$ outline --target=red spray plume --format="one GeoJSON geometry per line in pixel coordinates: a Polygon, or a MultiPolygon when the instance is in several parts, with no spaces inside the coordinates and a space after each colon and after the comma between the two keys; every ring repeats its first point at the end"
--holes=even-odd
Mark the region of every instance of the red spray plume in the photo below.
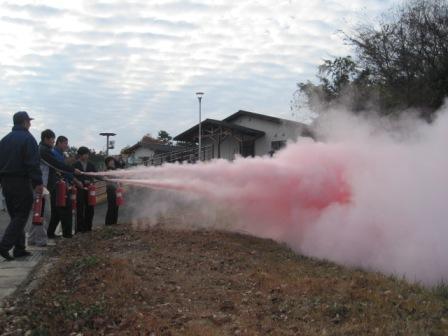
{"type": "Polygon", "coordinates": [[[311,213],[315,215],[332,204],[348,204],[350,200],[350,187],[346,179],[345,155],[341,149],[338,155],[330,151],[323,151],[314,154],[314,149],[318,144],[309,144],[303,147],[302,159],[298,157],[289,156],[288,152],[281,153],[277,158],[260,158],[238,159],[233,162],[222,160],[192,166],[188,165],[168,165],[131,172],[134,177],[148,177],[137,179],[122,179],[116,180],[124,183],[161,189],[166,189],[194,193],[204,197],[209,201],[221,202],[237,210],[241,216],[247,220],[248,225],[244,225],[248,231],[261,235],[266,230],[271,236],[276,230],[275,238],[281,238],[283,232],[287,233],[291,226],[298,227],[306,224],[298,219],[306,217],[311,213]],[[271,223],[276,223],[275,230],[271,223]]]}

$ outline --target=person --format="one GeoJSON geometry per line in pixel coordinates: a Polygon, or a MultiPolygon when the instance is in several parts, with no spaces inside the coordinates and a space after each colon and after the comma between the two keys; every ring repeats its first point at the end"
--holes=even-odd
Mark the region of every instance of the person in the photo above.
{"type": "MultiPolygon", "coordinates": [[[[45,227],[44,222],[38,223],[33,222],[28,232],[28,245],[32,246],[36,246],[43,247],[47,245],[47,233],[45,227]]],[[[41,150],[42,143],[46,143],[51,147],[54,143],[54,133],[50,130],[46,130],[41,133],[41,142],[39,145],[39,154],[41,150]]],[[[42,175],[44,190],[43,194],[48,194],[48,189],[46,189],[48,185],[49,171],[49,167],[41,162],[40,167],[42,175]]],[[[44,215],[45,207],[49,205],[46,197],[42,197],[42,204],[41,217],[45,219],[44,215]]]]}
{"type": "MultiPolygon", "coordinates": [[[[77,205],[77,211],[75,233],[81,232],[88,232],[92,230],[92,226],[94,214],[94,206],[89,205],[88,199],[89,195],[88,188],[90,184],[95,183],[92,177],[86,175],[82,175],[77,179],[82,183],[82,188],[78,188],[77,205]]],[[[78,160],[72,166],[82,172],[95,172],[97,171],[94,165],[89,161],[90,151],[87,147],[81,146],[77,152],[78,156],[78,160]]]]}
{"type": "MultiPolygon", "coordinates": [[[[105,220],[105,225],[110,225],[117,224],[118,218],[118,213],[119,207],[117,204],[117,184],[113,182],[106,182],[107,205],[108,203],[107,210],[105,220]]],[[[110,156],[105,159],[106,170],[115,170],[117,163],[113,157],[110,156]]]]}
{"type": "Polygon", "coordinates": [[[6,212],[6,205],[5,200],[3,196],[2,187],[0,183],[0,205],[1,211],[6,212]]]}
{"type": "Polygon", "coordinates": [[[29,131],[32,119],[26,111],[20,111],[14,114],[13,119],[14,125],[11,132],[0,140],[0,176],[3,194],[5,198],[7,210],[10,217],[10,222],[6,229],[0,242],[0,255],[8,261],[20,257],[31,256],[30,252],[26,250],[25,232],[24,230],[33,205],[33,187],[36,194],[42,194],[43,190],[42,174],[40,168],[40,164],[38,146],[36,141],[29,131]],[[8,252],[13,248],[13,256],[8,252]]]}
{"type": "MultiPolygon", "coordinates": [[[[65,238],[72,238],[72,227],[73,225],[71,203],[67,197],[66,201],[66,205],[62,207],[57,205],[56,179],[58,178],[64,181],[68,185],[74,182],[73,172],[78,175],[82,173],[79,170],[65,164],[65,158],[63,153],[68,149],[68,141],[67,137],[61,135],[56,140],[54,148],[47,147],[43,148],[45,157],[44,161],[59,169],[57,172],[54,168],[49,168],[56,173],[55,179],[51,181],[50,193],[51,199],[51,216],[47,234],[49,238],[55,238],[55,232],[59,222],[61,222],[62,230],[62,236],[65,238]]],[[[54,136],[53,138],[53,144],[54,142],[54,136]]]]}

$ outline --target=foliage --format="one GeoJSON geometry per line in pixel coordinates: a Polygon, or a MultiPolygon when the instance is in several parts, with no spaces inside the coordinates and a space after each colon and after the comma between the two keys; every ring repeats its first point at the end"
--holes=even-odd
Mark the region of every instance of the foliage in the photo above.
{"type": "Polygon", "coordinates": [[[93,149],[91,149],[91,152],[89,157],[89,161],[93,163],[97,170],[104,170],[105,168],[105,163],[104,161],[106,157],[106,153],[102,151],[97,152],[93,149]]]}
{"type": "Polygon", "coordinates": [[[356,61],[350,56],[336,58],[332,60],[325,60],[319,68],[317,85],[310,82],[298,83],[298,89],[305,94],[311,109],[322,111],[336,104],[345,104],[352,112],[369,111],[374,106],[383,114],[397,115],[401,111],[412,108],[419,110],[421,117],[429,121],[433,118],[435,112],[443,103],[444,99],[448,94],[448,0],[414,0],[397,7],[391,11],[390,19],[385,16],[380,22],[358,26],[353,34],[347,36],[347,42],[354,47],[356,61]]]}
{"type": "Polygon", "coordinates": [[[67,150],[67,153],[70,158],[76,158],[77,154],[77,152],[78,148],[74,146],[70,146],[67,150]]]}
{"type": "Polygon", "coordinates": [[[163,143],[172,145],[172,136],[168,135],[170,134],[164,130],[160,130],[158,134],[158,135],[157,139],[162,141],[163,143]]]}
{"type": "Polygon", "coordinates": [[[126,145],[125,147],[121,149],[120,154],[124,154],[126,150],[130,148],[131,146],[130,145],[126,145]]]}

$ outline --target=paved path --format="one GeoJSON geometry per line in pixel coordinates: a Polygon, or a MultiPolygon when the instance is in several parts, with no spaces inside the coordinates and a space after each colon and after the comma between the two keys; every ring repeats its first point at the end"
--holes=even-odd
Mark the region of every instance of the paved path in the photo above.
{"type": "Polygon", "coordinates": [[[7,296],[14,293],[14,292],[28,277],[41,260],[45,253],[45,249],[41,248],[34,248],[30,247],[29,250],[33,253],[32,256],[18,259],[9,262],[3,261],[0,262],[0,301],[7,296]]]}
{"type": "MultiPolygon", "coordinates": [[[[5,297],[14,293],[19,287],[23,283],[27,280],[35,269],[37,265],[41,265],[47,253],[47,249],[52,247],[42,248],[29,246],[27,249],[32,252],[32,256],[17,259],[13,261],[7,261],[0,257],[0,308],[2,301],[5,297]]],[[[106,204],[100,204],[95,207],[95,213],[93,227],[98,228],[104,226],[104,220],[107,207],[106,204]]],[[[3,211],[0,211],[0,237],[2,237],[4,231],[9,223],[9,217],[7,213],[3,211]]],[[[129,211],[125,207],[120,210],[119,221],[125,221],[130,219],[129,211]]],[[[55,245],[50,240],[49,244],[55,245]]]]}

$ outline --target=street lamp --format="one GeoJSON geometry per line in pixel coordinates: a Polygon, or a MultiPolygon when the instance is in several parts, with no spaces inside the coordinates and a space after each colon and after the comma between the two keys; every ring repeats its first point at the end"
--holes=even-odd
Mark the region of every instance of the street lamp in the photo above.
{"type": "Polygon", "coordinates": [[[109,138],[110,136],[114,136],[117,134],[108,132],[102,132],[104,133],[100,133],[99,135],[104,136],[106,136],[106,156],[108,156],[110,146],[109,142],[109,138]]]}
{"type": "Polygon", "coordinates": [[[203,92],[196,92],[196,95],[198,99],[199,103],[199,130],[198,153],[198,159],[200,162],[201,158],[201,136],[202,138],[201,129],[201,101],[204,94],[203,92]]]}

